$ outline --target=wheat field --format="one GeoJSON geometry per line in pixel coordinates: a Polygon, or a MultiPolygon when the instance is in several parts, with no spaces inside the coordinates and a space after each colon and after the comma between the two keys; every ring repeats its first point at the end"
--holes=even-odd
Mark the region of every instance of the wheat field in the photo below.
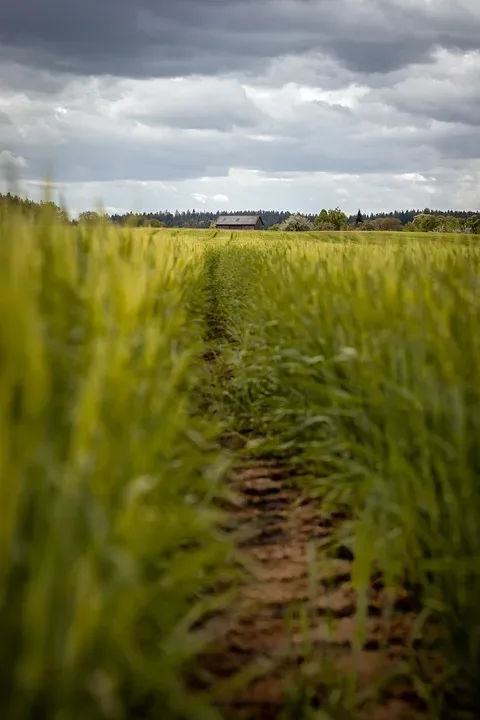
{"type": "MultiPolygon", "coordinates": [[[[420,667],[420,649],[406,669],[428,717],[443,717],[447,695],[459,680],[469,717],[476,717],[480,637],[477,604],[480,588],[480,363],[480,245],[475,237],[366,233],[244,233],[118,229],[107,223],[75,227],[59,225],[47,212],[36,224],[11,212],[0,217],[0,539],[1,711],[6,720],[38,718],[223,718],[214,683],[200,681],[201,657],[210,641],[201,618],[235,603],[235,588],[243,582],[242,550],[227,527],[231,491],[227,478],[242,452],[227,447],[221,438],[236,434],[257,458],[276,458],[303,473],[297,491],[321,507],[337,508],[344,518],[334,540],[353,556],[351,585],[357,597],[355,646],[362,647],[372,577],[381,574],[385,588],[414,587],[416,603],[413,644],[429,626],[433,644],[424,650],[441,658],[442,681],[429,684],[420,667]]],[[[361,698],[357,695],[346,706],[320,716],[304,705],[290,717],[355,717],[361,698]]]]}

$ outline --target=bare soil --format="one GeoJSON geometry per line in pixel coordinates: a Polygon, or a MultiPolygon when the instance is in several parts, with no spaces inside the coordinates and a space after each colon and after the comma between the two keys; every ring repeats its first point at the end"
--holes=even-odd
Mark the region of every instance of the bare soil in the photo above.
{"type": "Polygon", "coordinates": [[[331,539],[344,519],[340,514],[324,514],[320,504],[303,496],[295,473],[287,466],[274,460],[245,463],[232,473],[230,484],[239,501],[230,508],[231,526],[239,535],[239,543],[248,571],[246,580],[239,590],[237,600],[227,612],[209,619],[207,628],[214,638],[211,651],[202,658],[202,665],[216,683],[234,678],[240,673],[251,672],[252,676],[236,690],[227,684],[221,704],[225,717],[253,720],[301,719],[308,717],[305,705],[324,706],[333,679],[342,678],[354,688],[353,695],[358,701],[347,715],[331,713],[331,717],[350,717],[365,720],[396,720],[425,718],[425,708],[404,677],[383,690],[380,700],[374,689],[405,659],[407,644],[415,617],[416,606],[405,591],[389,600],[380,580],[372,584],[364,640],[359,647],[355,645],[357,598],[351,582],[352,555],[345,547],[331,553],[317,547],[331,539]],[[312,658],[319,664],[311,667],[312,658]]]}

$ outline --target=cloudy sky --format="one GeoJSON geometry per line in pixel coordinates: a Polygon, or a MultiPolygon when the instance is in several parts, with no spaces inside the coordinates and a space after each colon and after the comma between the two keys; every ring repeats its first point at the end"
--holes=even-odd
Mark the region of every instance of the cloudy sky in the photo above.
{"type": "Polygon", "coordinates": [[[480,0],[82,0],[6,0],[0,4],[0,161],[2,178],[13,165],[23,193],[38,198],[46,172],[54,176],[56,188],[74,213],[92,207],[100,200],[109,211],[171,209],[287,209],[308,212],[338,205],[349,212],[425,207],[471,209],[480,208],[480,0]]]}

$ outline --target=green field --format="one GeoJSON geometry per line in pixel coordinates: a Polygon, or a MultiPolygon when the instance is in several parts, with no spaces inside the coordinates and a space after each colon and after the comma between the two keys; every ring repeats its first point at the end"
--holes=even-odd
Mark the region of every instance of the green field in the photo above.
{"type": "MultiPolygon", "coordinates": [[[[258,458],[273,458],[302,474],[297,493],[342,516],[335,542],[354,556],[351,584],[357,596],[357,630],[353,649],[361,647],[372,577],[380,574],[386,588],[409,587],[415,598],[414,636],[402,671],[424,704],[425,717],[477,717],[478,706],[480,559],[480,244],[476,236],[361,233],[219,233],[215,231],[118,230],[109,225],[63,227],[46,217],[36,224],[11,214],[0,217],[0,649],[1,715],[8,720],[108,718],[223,718],[214,683],[205,688],[197,678],[210,639],[201,620],[215,609],[234,605],[244,571],[234,534],[228,532],[229,470],[247,451],[226,449],[224,437],[237,437],[258,458]],[[463,702],[451,709],[451,696],[460,692],[463,702]],[[433,657],[442,668],[432,678],[433,657]]],[[[329,678],[328,712],[302,705],[285,718],[355,717],[363,701],[358,690],[333,703],[332,693],[346,678],[329,678]]],[[[331,550],[316,547],[316,560],[331,550]]]]}

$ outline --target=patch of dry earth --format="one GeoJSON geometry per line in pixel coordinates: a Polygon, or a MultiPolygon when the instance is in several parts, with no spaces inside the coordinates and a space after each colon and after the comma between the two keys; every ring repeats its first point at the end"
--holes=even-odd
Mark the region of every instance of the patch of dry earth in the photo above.
{"type": "MultiPolygon", "coordinates": [[[[358,691],[362,694],[372,688],[402,661],[415,615],[406,596],[399,597],[392,617],[387,622],[383,612],[386,602],[382,589],[372,590],[363,649],[356,657],[353,651],[355,627],[356,595],[351,583],[352,562],[347,553],[338,553],[342,558],[326,558],[317,569],[317,588],[312,591],[308,548],[317,542],[333,536],[342,518],[323,514],[315,501],[299,500],[300,494],[293,471],[275,461],[264,461],[237,469],[232,475],[230,484],[240,503],[231,509],[232,526],[246,534],[239,542],[250,572],[232,609],[208,621],[208,629],[215,639],[212,650],[202,661],[215,680],[229,678],[260,661],[267,668],[222,703],[227,717],[269,720],[284,718],[286,679],[294,677],[302,660],[303,635],[295,615],[299,608],[308,608],[309,620],[308,639],[316,657],[321,657],[325,668],[347,678],[356,669],[358,691]]],[[[390,691],[381,702],[366,703],[357,716],[365,720],[413,720],[426,717],[415,694],[403,683],[390,691]]],[[[318,677],[320,703],[322,680],[318,677]]]]}

